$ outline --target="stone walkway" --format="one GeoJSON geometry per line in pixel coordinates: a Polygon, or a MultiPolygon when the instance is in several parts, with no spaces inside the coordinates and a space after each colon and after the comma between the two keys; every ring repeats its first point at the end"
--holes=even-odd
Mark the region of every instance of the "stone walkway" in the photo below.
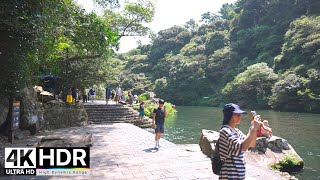
{"type": "MultiPolygon", "coordinates": [[[[43,176],[32,176],[1,177],[1,179],[78,179],[95,179],[100,180],[104,179],[108,180],[117,179],[134,179],[138,180],[165,179],[218,179],[211,171],[210,159],[201,153],[197,145],[192,147],[176,145],[161,138],[159,150],[154,149],[154,134],[150,133],[131,124],[117,123],[118,124],[91,125],[84,127],[75,127],[57,130],[40,134],[32,138],[28,143],[39,141],[43,136],[55,134],[55,135],[82,134],[86,132],[91,132],[94,136],[94,145],[90,148],[91,168],[91,176],[82,176],[76,177],[72,176],[66,177],[57,176],[53,177],[43,176]]],[[[247,179],[280,179],[280,177],[274,177],[262,170],[257,168],[253,165],[247,164],[248,170],[247,179]]],[[[20,147],[25,146],[27,142],[21,142],[22,144],[15,144],[14,147],[20,147]]]]}

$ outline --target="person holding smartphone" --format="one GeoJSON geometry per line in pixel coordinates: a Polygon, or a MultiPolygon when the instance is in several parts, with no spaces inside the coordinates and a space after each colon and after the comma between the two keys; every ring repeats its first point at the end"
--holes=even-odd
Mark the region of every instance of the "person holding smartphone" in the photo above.
{"type": "Polygon", "coordinates": [[[252,120],[251,125],[252,125],[247,135],[235,127],[241,123],[241,115],[246,113],[246,111],[241,110],[239,106],[233,103],[229,103],[224,106],[223,111],[223,125],[219,132],[219,152],[220,158],[223,162],[220,174],[219,179],[245,179],[246,170],[245,165],[244,152],[250,147],[254,147],[256,142],[257,134],[257,130],[261,127],[261,123],[255,118],[252,120]]]}

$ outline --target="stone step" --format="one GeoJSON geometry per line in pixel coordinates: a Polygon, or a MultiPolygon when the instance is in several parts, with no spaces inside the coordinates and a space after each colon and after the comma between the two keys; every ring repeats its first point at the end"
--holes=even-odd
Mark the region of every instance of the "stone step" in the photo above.
{"type": "MultiPolygon", "coordinates": [[[[124,121],[94,121],[96,122],[89,121],[89,124],[105,124],[120,123],[125,123],[123,122],[128,123],[124,121]]],[[[127,122],[129,123],[131,123],[131,122],[127,122]]]]}
{"type": "Polygon", "coordinates": [[[111,118],[103,119],[95,118],[91,118],[93,119],[88,119],[88,121],[111,121],[118,120],[133,121],[139,119],[137,118],[111,118]]]}
{"type": "Polygon", "coordinates": [[[128,111],[116,111],[112,112],[104,111],[87,111],[86,109],[87,114],[133,114],[138,112],[128,111]]]}
{"type": "Polygon", "coordinates": [[[89,119],[88,121],[96,123],[94,122],[113,122],[117,121],[121,122],[119,121],[124,122],[135,122],[139,119],[137,118],[138,119],[126,118],[115,118],[111,119],[89,119]]]}
{"type": "Polygon", "coordinates": [[[94,105],[96,106],[93,105],[91,106],[84,106],[84,108],[92,109],[97,108],[112,109],[127,109],[132,107],[126,106],[113,106],[109,105],[111,106],[105,105],[94,105]]]}
{"type": "Polygon", "coordinates": [[[139,116],[127,117],[120,116],[116,117],[115,116],[113,117],[90,117],[88,118],[89,120],[94,119],[98,119],[101,120],[99,119],[103,120],[114,119],[119,119],[123,118],[130,119],[139,118],[139,116]]]}
{"type": "Polygon", "coordinates": [[[107,112],[111,113],[118,112],[126,112],[131,111],[133,110],[125,109],[86,109],[87,112],[107,112]]]}
{"type": "Polygon", "coordinates": [[[93,113],[95,112],[87,112],[87,114],[88,116],[93,115],[118,115],[122,116],[129,115],[138,115],[138,113],[136,112],[130,112],[116,113],[101,112],[93,113]]]}
{"type": "Polygon", "coordinates": [[[86,109],[86,111],[91,112],[123,112],[132,111],[129,109],[86,109]]]}
{"type": "Polygon", "coordinates": [[[101,118],[99,119],[104,118],[112,118],[123,117],[130,118],[139,117],[138,113],[137,115],[131,114],[133,115],[119,115],[109,114],[107,115],[92,115],[88,116],[89,120],[91,118],[101,118]]]}
{"type": "Polygon", "coordinates": [[[90,116],[92,117],[88,117],[88,119],[105,119],[120,118],[137,118],[140,116],[90,116]]]}
{"type": "Polygon", "coordinates": [[[101,108],[106,109],[124,109],[131,108],[126,106],[121,106],[107,105],[90,105],[88,106],[84,106],[84,108],[89,109],[93,109],[97,108],[98,109],[103,109],[101,108]]]}
{"type": "Polygon", "coordinates": [[[84,105],[85,108],[88,115],[88,121],[93,124],[97,124],[116,123],[124,123],[122,122],[128,123],[132,123],[136,122],[139,118],[138,113],[130,107],[125,106],[121,105],[84,105]]]}

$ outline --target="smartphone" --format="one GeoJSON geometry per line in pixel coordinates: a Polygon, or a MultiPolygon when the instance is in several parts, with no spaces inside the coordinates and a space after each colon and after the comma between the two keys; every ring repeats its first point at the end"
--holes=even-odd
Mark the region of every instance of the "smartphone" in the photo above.
{"type": "Polygon", "coordinates": [[[261,121],[261,116],[256,113],[256,111],[250,111],[252,115],[252,117],[259,121],[261,121]]]}

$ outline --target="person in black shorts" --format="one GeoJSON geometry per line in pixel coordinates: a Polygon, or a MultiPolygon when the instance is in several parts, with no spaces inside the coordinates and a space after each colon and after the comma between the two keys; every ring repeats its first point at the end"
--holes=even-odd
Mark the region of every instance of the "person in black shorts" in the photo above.
{"type": "Polygon", "coordinates": [[[164,133],[164,123],[165,119],[167,116],[167,112],[164,106],[164,102],[165,103],[163,99],[160,99],[159,102],[159,107],[154,109],[153,114],[153,119],[152,124],[153,128],[155,125],[155,139],[156,143],[155,148],[158,149],[159,149],[160,145],[159,146],[159,141],[161,137],[161,133],[164,133]]]}

